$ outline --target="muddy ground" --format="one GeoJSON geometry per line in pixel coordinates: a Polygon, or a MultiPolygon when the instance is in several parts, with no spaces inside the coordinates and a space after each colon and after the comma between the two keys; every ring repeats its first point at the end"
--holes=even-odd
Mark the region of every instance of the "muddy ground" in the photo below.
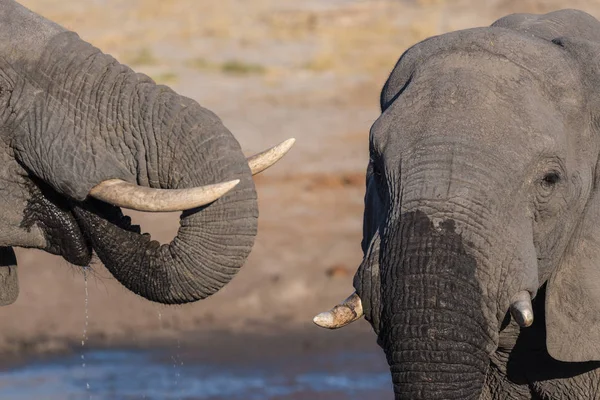
{"type": "MultiPolygon", "coordinates": [[[[378,115],[378,92],[402,50],[423,38],[450,30],[486,25],[511,12],[544,12],[563,7],[577,7],[600,17],[600,1],[482,1],[418,0],[412,1],[292,0],[22,0],[28,7],[78,32],[82,37],[136,69],[194,99],[220,116],[249,155],[292,136],[298,143],[281,163],[256,178],[260,209],[259,232],[253,252],[238,276],[218,294],[195,304],[170,307],[153,304],[128,292],[97,262],[87,274],[88,314],[87,336],[89,345],[144,345],[181,342],[191,345],[223,332],[241,340],[255,334],[303,336],[294,343],[307,351],[341,341],[347,345],[376,340],[364,320],[352,326],[343,339],[334,333],[321,331],[312,325],[312,317],[352,292],[352,277],[362,255],[360,250],[364,172],[368,159],[368,129],[378,115]]],[[[71,345],[80,346],[86,317],[84,272],[59,258],[39,251],[17,249],[21,290],[17,303],[0,309],[0,353],[16,355],[64,351],[71,345]]],[[[168,242],[177,231],[178,214],[135,214],[134,220],[161,242],[168,242]]]]}

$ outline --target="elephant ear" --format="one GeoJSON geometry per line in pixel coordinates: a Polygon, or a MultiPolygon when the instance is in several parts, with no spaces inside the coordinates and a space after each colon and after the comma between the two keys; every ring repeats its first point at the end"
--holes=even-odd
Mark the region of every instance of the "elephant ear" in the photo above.
{"type": "Polygon", "coordinates": [[[363,260],[358,269],[355,275],[353,283],[354,287],[362,302],[365,317],[371,324],[375,332],[379,334],[381,306],[379,263],[380,243],[380,235],[379,231],[383,215],[383,205],[377,190],[372,166],[370,163],[367,172],[364,218],[363,219],[363,237],[361,245],[363,252],[363,260]]]}
{"type": "Polygon", "coordinates": [[[17,272],[17,267],[16,258],[13,249],[10,247],[0,247],[0,306],[3,306],[11,304],[15,302],[18,296],[19,290],[17,272]]]}
{"type": "Polygon", "coordinates": [[[557,360],[568,362],[600,361],[600,194],[595,192],[593,197],[588,204],[581,222],[560,264],[549,280],[547,287],[545,312],[547,336],[546,340],[548,353],[557,360]]]}
{"type": "MultiPolygon", "coordinates": [[[[550,277],[547,285],[545,314],[546,324],[546,341],[548,353],[556,360],[570,362],[600,361],[600,161],[596,167],[593,187],[583,213],[559,264],[550,277]]],[[[596,42],[570,38],[560,38],[553,41],[572,54],[581,66],[586,86],[597,88],[600,84],[600,64],[598,60],[600,45],[596,42]]],[[[600,109],[600,98],[593,93],[588,100],[590,107],[596,110],[600,109]]]]}

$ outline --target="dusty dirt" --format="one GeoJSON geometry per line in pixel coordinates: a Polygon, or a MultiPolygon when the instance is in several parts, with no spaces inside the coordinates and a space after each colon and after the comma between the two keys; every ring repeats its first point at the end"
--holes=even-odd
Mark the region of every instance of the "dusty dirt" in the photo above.
{"type": "MultiPolygon", "coordinates": [[[[199,340],[211,332],[286,334],[292,330],[334,341],[335,334],[318,332],[311,322],[312,317],[352,292],[352,277],[361,257],[360,248],[365,167],[368,159],[368,129],[378,115],[378,92],[403,49],[428,36],[461,28],[487,25],[500,16],[516,11],[543,12],[567,6],[581,8],[600,18],[600,2],[596,1],[479,1],[420,0],[404,1],[179,0],[22,0],[28,7],[78,32],[81,36],[136,69],[196,100],[219,115],[250,155],[289,137],[297,137],[297,144],[283,161],[256,179],[260,208],[259,233],[250,259],[232,283],[207,300],[184,306],[167,307],[150,303],[127,291],[97,262],[88,273],[88,342],[103,345],[154,343],[158,340],[199,340]]],[[[38,251],[17,249],[21,290],[17,303],[0,309],[0,353],[21,354],[62,351],[81,342],[85,319],[85,288],[83,271],[58,258],[38,251]]],[[[176,230],[179,216],[172,214],[134,214],[134,219],[161,242],[169,242],[176,230]]],[[[349,329],[361,337],[371,337],[363,320],[349,329]]]]}

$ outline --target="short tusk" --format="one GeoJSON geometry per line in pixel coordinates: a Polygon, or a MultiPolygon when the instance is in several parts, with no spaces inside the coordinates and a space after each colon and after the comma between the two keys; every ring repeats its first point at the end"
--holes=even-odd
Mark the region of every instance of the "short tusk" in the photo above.
{"type": "Polygon", "coordinates": [[[336,306],[329,311],[321,313],[314,317],[313,322],[318,326],[329,329],[337,329],[345,326],[361,318],[364,314],[361,299],[355,292],[340,304],[336,306]]]}
{"type": "Polygon", "coordinates": [[[247,158],[247,161],[253,176],[263,171],[273,165],[283,157],[291,148],[295,142],[295,138],[291,138],[267,150],[247,158]]]}
{"type": "Polygon", "coordinates": [[[511,302],[510,309],[511,314],[513,318],[518,324],[521,327],[528,327],[532,325],[534,318],[533,310],[531,300],[531,294],[527,291],[521,291],[513,297],[511,302]]]}
{"type": "Polygon", "coordinates": [[[156,212],[182,211],[206,205],[218,199],[234,187],[240,182],[238,179],[226,182],[186,189],[157,189],[135,185],[119,179],[109,179],[92,188],[89,195],[95,198],[116,206],[139,211],[156,212]]]}

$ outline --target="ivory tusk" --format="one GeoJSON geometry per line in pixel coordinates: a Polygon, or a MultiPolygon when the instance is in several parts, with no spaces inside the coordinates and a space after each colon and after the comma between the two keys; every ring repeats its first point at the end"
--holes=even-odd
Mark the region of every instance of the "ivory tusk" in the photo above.
{"type": "Polygon", "coordinates": [[[238,184],[240,180],[238,179],[226,182],[185,189],[157,189],[135,185],[119,179],[109,179],[92,188],[89,195],[95,198],[116,206],[139,211],[156,212],[182,211],[206,205],[218,199],[238,184]]]}
{"type": "Polygon", "coordinates": [[[291,148],[295,142],[295,138],[290,138],[267,150],[247,158],[247,161],[253,176],[263,171],[273,165],[283,157],[291,148]]]}
{"type": "Polygon", "coordinates": [[[361,318],[364,314],[361,299],[355,292],[341,303],[337,305],[329,311],[321,313],[314,317],[313,322],[318,326],[329,329],[337,329],[345,326],[361,318]]]}
{"type": "Polygon", "coordinates": [[[511,314],[513,318],[517,323],[521,327],[528,327],[532,325],[534,318],[533,310],[531,300],[531,294],[527,291],[521,291],[514,296],[511,301],[510,310],[511,314]]]}

